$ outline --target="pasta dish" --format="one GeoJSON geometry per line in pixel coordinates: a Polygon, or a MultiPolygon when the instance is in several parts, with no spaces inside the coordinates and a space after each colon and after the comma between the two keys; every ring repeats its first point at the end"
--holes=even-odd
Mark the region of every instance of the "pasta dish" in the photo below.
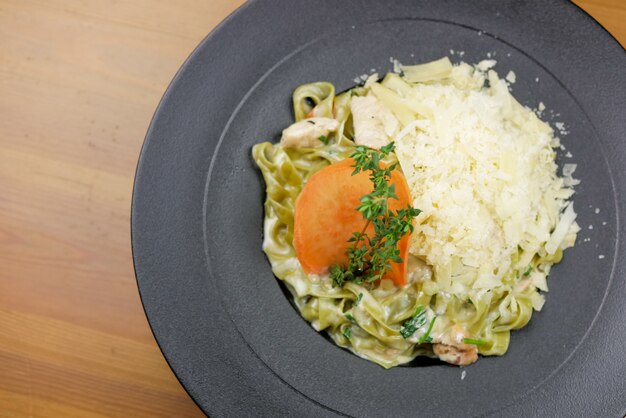
{"type": "Polygon", "coordinates": [[[510,77],[501,79],[494,69],[495,61],[453,64],[446,58],[425,64],[406,66],[381,78],[375,73],[363,83],[339,94],[330,82],[315,82],[297,87],[293,94],[294,123],[284,129],[279,143],[262,142],[253,147],[252,155],[264,178],[266,189],[263,250],[269,259],[274,275],[287,286],[302,317],[317,331],[326,332],[336,344],[386,368],[409,362],[418,356],[428,356],[461,366],[469,365],[482,356],[502,355],[507,351],[511,331],[526,326],[534,311],[542,310],[551,266],[560,261],[566,248],[573,246],[579,229],[571,200],[577,180],[571,178],[572,166],[559,177],[555,160],[560,143],[550,125],[540,119],[537,113],[517,102],[510,92],[510,77]]]}

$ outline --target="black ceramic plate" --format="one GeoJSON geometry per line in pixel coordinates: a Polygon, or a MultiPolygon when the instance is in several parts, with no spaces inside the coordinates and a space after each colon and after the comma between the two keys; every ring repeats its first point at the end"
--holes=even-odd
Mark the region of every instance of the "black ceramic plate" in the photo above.
{"type": "Polygon", "coordinates": [[[401,1],[282,1],[252,1],[237,11],[200,44],[173,81],[156,112],[140,158],[133,199],[132,222],[134,260],[143,303],[159,345],[178,378],[202,409],[213,416],[480,416],[623,416],[626,410],[626,252],[623,244],[626,189],[626,58],[623,48],[583,11],[564,1],[401,1]],[[406,63],[425,62],[451,53],[464,51],[463,61],[475,63],[492,53],[502,77],[511,69],[518,75],[513,94],[524,104],[533,107],[545,102],[548,122],[564,122],[567,132],[562,141],[574,158],[558,157],[579,164],[574,177],[582,179],[574,200],[582,229],[577,244],[552,272],[545,310],[534,315],[530,325],[512,335],[509,352],[503,357],[485,358],[465,369],[439,364],[384,369],[335,346],[313,330],[290,305],[261,250],[264,184],[250,157],[252,144],[277,139],[280,131],[292,121],[290,95],[303,82],[330,80],[341,90],[352,86],[354,77],[374,69],[383,73],[391,68],[390,56],[406,63]]]}

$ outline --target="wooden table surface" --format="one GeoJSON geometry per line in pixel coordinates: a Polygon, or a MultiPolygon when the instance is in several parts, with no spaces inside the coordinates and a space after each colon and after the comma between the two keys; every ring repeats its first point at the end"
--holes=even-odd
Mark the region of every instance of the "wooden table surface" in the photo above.
{"type": "MultiPolygon", "coordinates": [[[[131,257],[129,217],[133,178],[139,151],[154,109],[175,72],[199,41],[220,21],[241,4],[243,0],[89,0],[0,0],[0,417],[195,417],[203,415],[179,384],[158,349],[143,312],[136,285],[131,257]]],[[[625,46],[626,42],[626,0],[578,0],[578,4],[596,18],[625,46]]]]}

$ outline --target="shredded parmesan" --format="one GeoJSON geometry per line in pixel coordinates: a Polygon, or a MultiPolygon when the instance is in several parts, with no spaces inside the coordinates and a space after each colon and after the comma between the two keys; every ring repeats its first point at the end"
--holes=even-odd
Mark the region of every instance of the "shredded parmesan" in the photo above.
{"type": "Polygon", "coordinates": [[[508,82],[512,84],[516,82],[516,75],[513,71],[509,71],[505,78],[508,82]]]}
{"type": "MultiPolygon", "coordinates": [[[[445,60],[436,61],[435,76],[426,73],[423,66],[402,67],[418,81],[430,81],[396,89],[399,100],[417,114],[413,122],[405,123],[395,138],[397,155],[414,197],[414,206],[422,210],[411,244],[411,252],[433,266],[437,285],[441,291],[459,295],[496,288],[511,278],[512,271],[525,269],[535,254],[551,256],[559,249],[573,245],[578,229],[573,205],[567,201],[578,181],[570,177],[576,165],[564,165],[563,178],[558,177],[554,149],[561,145],[550,126],[539,119],[533,111],[519,104],[509,91],[507,83],[493,70],[496,60],[483,60],[474,67],[464,63],[450,67],[445,60]]],[[[547,291],[546,276],[549,270],[548,265],[543,272],[535,271],[529,281],[538,289],[547,291]]],[[[538,310],[543,306],[543,296],[537,295],[532,300],[533,307],[538,310]]],[[[507,77],[509,82],[515,82],[515,76],[511,71],[507,77]]]]}

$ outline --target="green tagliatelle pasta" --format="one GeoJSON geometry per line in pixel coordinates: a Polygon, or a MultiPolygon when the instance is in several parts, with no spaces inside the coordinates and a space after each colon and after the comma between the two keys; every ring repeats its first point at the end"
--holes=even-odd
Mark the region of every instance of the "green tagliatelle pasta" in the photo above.
{"type": "Polygon", "coordinates": [[[559,261],[562,253],[560,249],[553,255],[520,249],[513,257],[512,266],[518,266],[522,259],[528,270],[523,272],[513,267],[505,274],[501,286],[485,291],[472,291],[463,296],[441,291],[432,269],[421,259],[411,254],[409,261],[411,278],[405,286],[398,288],[389,280],[384,280],[374,289],[348,282],[342,287],[334,287],[328,275],[306,274],[300,265],[293,245],[294,229],[294,208],[297,197],[312,174],[329,165],[349,157],[354,150],[354,130],[350,109],[350,97],[363,96],[370,90],[366,85],[335,96],[335,87],[326,81],[299,86],[292,95],[296,122],[312,116],[334,118],[340,123],[331,143],[311,148],[289,148],[267,142],[254,145],[252,155],[265,180],[266,190],[263,251],[267,254],[274,273],[289,289],[301,314],[317,331],[326,331],[338,345],[387,368],[408,362],[418,356],[434,356],[433,343],[462,344],[463,336],[475,340],[479,355],[503,355],[508,348],[510,331],[527,325],[540,297],[537,287],[524,280],[532,269],[548,273],[551,264],[559,261]],[[411,337],[405,339],[400,332],[405,322],[411,318],[420,307],[425,309],[427,319],[411,337]],[[433,326],[431,333],[433,344],[418,341],[427,331],[429,325],[433,326]]]}

